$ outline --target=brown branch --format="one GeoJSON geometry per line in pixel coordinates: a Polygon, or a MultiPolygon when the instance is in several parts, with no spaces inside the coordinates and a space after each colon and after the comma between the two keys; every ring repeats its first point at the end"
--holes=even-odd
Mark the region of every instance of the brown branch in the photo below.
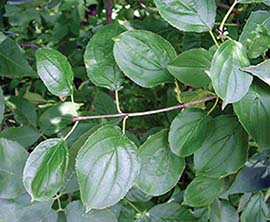
{"type": "Polygon", "coordinates": [[[174,110],[181,109],[188,107],[205,102],[213,100],[217,97],[215,96],[210,96],[199,100],[197,100],[182,104],[177,104],[177,105],[161,109],[154,110],[141,112],[129,113],[121,113],[104,115],[92,116],[74,116],[73,119],[74,122],[85,120],[95,119],[108,118],[127,117],[136,117],[150,115],[166,112],[174,110]]]}
{"type": "Polygon", "coordinates": [[[106,14],[107,24],[111,24],[112,22],[112,14],[113,4],[113,0],[107,0],[106,10],[106,14]]]}

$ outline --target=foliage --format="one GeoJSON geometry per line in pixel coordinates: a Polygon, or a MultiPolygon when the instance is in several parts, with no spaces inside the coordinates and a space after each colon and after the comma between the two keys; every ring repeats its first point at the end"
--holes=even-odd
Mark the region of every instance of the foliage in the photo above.
{"type": "Polygon", "coordinates": [[[196,0],[115,0],[53,0],[49,1],[33,0],[9,0],[0,2],[0,214],[0,221],[101,222],[249,222],[269,222],[270,192],[270,50],[270,0],[236,0],[232,1],[196,0]]]}

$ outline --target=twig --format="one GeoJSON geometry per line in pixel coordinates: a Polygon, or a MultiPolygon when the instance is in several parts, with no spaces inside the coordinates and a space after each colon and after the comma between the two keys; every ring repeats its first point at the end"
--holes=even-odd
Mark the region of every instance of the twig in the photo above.
{"type": "Polygon", "coordinates": [[[107,0],[106,10],[106,14],[107,24],[111,24],[112,22],[112,12],[113,4],[113,0],[107,0]]]}
{"type": "Polygon", "coordinates": [[[215,96],[210,96],[205,98],[193,101],[186,103],[180,104],[173,106],[161,109],[154,110],[141,112],[129,113],[121,113],[104,115],[92,116],[74,116],[73,119],[74,122],[85,120],[95,119],[108,118],[128,117],[136,117],[150,115],[166,112],[174,110],[181,109],[188,107],[205,102],[213,100],[217,97],[215,96]]]}
{"type": "MultiPolygon", "coordinates": [[[[228,9],[230,9],[230,6],[220,2],[217,2],[216,5],[221,8],[228,9]]],[[[235,15],[240,15],[240,14],[239,10],[238,10],[234,8],[232,11],[232,13],[237,14],[235,15]]]]}

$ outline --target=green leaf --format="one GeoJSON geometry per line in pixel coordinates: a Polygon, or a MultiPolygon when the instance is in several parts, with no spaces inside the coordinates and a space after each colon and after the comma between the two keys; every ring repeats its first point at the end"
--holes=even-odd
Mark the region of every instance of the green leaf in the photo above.
{"type": "MultiPolygon", "coordinates": [[[[72,116],[74,115],[73,108],[73,104],[70,102],[65,102],[53,106],[49,108],[43,112],[39,119],[39,126],[41,130],[45,135],[49,135],[49,136],[59,132],[65,129],[68,125],[72,123],[72,116]]],[[[75,110],[77,110],[80,108],[81,104],[75,104],[75,110]]]]}
{"type": "Polygon", "coordinates": [[[66,206],[65,211],[67,222],[117,222],[117,219],[111,211],[107,209],[101,210],[91,210],[90,212],[86,213],[85,212],[82,204],[81,201],[73,201],[66,206]]]}
{"type": "Polygon", "coordinates": [[[89,137],[79,152],[76,159],[76,168],[81,194],[81,199],[87,211],[94,209],[102,209],[113,205],[125,196],[130,188],[132,187],[139,170],[140,164],[138,161],[136,151],[136,146],[124,135],[118,127],[111,125],[107,125],[102,127],[90,136],[89,137]]]}
{"type": "Polygon", "coordinates": [[[270,47],[270,34],[268,30],[269,30],[270,26],[270,14],[268,11],[264,11],[258,10],[259,11],[252,12],[247,21],[241,34],[239,38],[239,41],[246,47],[248,52],[248,56],[251,58],[256,58],[261,55],[265,54],[265,53],[270,47]]]}
{"type": "Polygon", "coordinates": [[[265,154],[264,153],[256,155],[255,156],[251,158],[239,172],[236,177],[234,181],[230,187],[223,196],[226,197],[229,195],[238,193],[242,193],[255,192],[263,190],[270,187],[270,177],[269,166],[266,161],[268,157],[263,155],[265,154]]]}
{"type": "Polygon", "coordinates": [[[212,56],[208,51],[202,48],[197,48],[199,49],[193,49],[184,52],[177,57],[169,64],[167,68],[170,73],[177,79],[181,82],[187,85],[194,87],[201,87],[206,85],[211,82],[210,78],[208,76],[205,71],[209,70],[211,64],[212,56]]]}
{"type": "Polygon", "coordinates": [[[32,200],[43,201],[50,200],[57,192],[60,188],[62,184],[67,167],[68,163],[68,149],[65,144],[65,142],[60,139],[53,138],[55,139],[49,139],[42,142],[38,145],[30,155],[26,162],[23,174],[23,182],[25,187],[27,191],[31,196],[32,200]]]}
{"type": "Polygon", "coordinates": [[[147,31],[135,30],[131,30],[133,31],[128,31],[121,34],[115,39],[114,50],[113,48],[114,57],[117,63],[126,76],[128,77],[137,84],[143,87],[153,87],[167,82],[171,82],[173,79],[169,73],[166,69],[167,65],[176,57],[176,53],[174,49],[171,44],[160,36],[156,34],[147,31]]]}
{"type": "Polygon", "coordinates": [[[47,88],[53,95],[60,96],[70,96],[73,92],[73,81],[74,75],[71,67],[67,59],[64,55],[57,51],[53,49],[46,48],[42,48],[36,52],[37,68],[38,73],[41,79],[47,88]]]}
{"type": "Polygon", "coordinates": [[[207,175],[213,177],[223,177],[233,173],[237,170],[241,168],[247,160],[248,152],[248,136],[237,120],[234,116],[226,115],[228,116],[220,116],[214,119],[213,124],[214,124],[214,128],[210,135],[205,139],[205,141],[199,150],[196,151],[194,155],[194,165],[196,172],[202,174],[207,175]]]}
{"type": "Polygon", "coordinates": [[[187,32],[203,32],[207,31],[212,30],[215,21],[216,13],[216,5],[214,0],[202,0],[198,1],[194,0],[181,0],[183,1],[175,0],[168,1],[164,0],[154,0],[156,6],[161,16],[169,23],[173,26],[180,30],[187,32]]]}
{"type": "Polygon", "coordinates": [[[112,24],[103,27],[97,31],[93,37],[90,40],[86,47],[86,50],[84,56],[84,60],[86,67],[88,76],[91,81],[97,86],[104,87],[113,90],[117,90],[121,87],[122,81],[122,76],[121,71],[114,60],[112,50],[113,52],[113,38],[125,31],[123,27],[117,24],[112,24]]]}
{"type": "Polygon", "coordinates": [[[268,86],[261,85],[257,84],[253,84],[250,89],[247,95],[242,99],[238,103],[234,104],[234,110],[238,117],[238,118],[243,126],[249,134],[262,149],[270,149],[270,133],[269,129],[270,119],[270,106],[269,102],[270,90],[268,86]]]}
{"type": "Polygon", "coordinates": [[[169,147],[168,140],[168,130],[163,130],[149,137],[146,141],[140,148],[138,152],[139,157],[141,161],[141,169],[138,177],[136,183],[139,188],[140,189],[147,194],[154,196],[158,196],[164,194],[173,188],[177,183],[181,176],[185,166],[185,162],[184,159],[179,157],[172,153],[169,147]]]}
{"type": "Polygon", "coordinates": [[[249,3],[263,3],[267,5],[270,5],[270,1],[268,0],[237,0],[239,4],[240,3],[244,3],[242,4],[249,3]]]}
{"type": "Polygon", "coordinates": [[[125,198],[127,198],[129,201],[134,202],[145,202],[149,201],[152,197],[152,196],[146,194],[136,187],[132,187],[132,188],[127,194],[125,198]]]}
{"type": "Polygon", "coordinates": [[[31,202],[30,196],[24,193],[24,194],[19,196],[14,199],[0,199],[0,221],[3,222],[26,222],[24,221],[31,222],[57,222],[57,212],[50,208],[52,207],[53,201],[41,202],[31,202]]]}
{"type": "Polygon", "coordinates": [[[218,197],[221,192],[223,188],[223,180],[218,179],[216,178],[212,178],[203,176],[199,176],[194,178],[191,183],[190,183],[185,191],[184,196],[184,204],[193,207],[201,207],[208,206],[218,197]]]}
{"type": "Polygon", "coordinates": [[[98,90],[97,90],[93,99],[93,105],[92,103],[95,112],[101,115],[103,115],[117,113],[117,110],[115,102],[111,96],[107,93],[102,92],[104,91],[98,90]]]}
{"type": "Polygon", "coordinates": [[[211,66],[210,71],[210,77],[212,81],[214,89],[218,96],[223,99],[223,109],[227,104],[236,102],[240,100],[247,93],[252,81],[252,76],[245,72],[240,70],[240,68],[250,65],[247,58],[246,51],[242,44],[238,42],[231,40],[226,40],[218,49],[214,55],[211,66]]]}
{"type": "Polygon", "coordinates": [[[241,222],[266,222],[269,214],[268,206],[265,203],[263,194],[258,193],[253,196],[249,202],[246,208],[241,215],[241,222]]]}
{"type": "Polygon", "coordinates": [[[0,187],[0,198],[14,198],[25,191],[23,185],[21,178],[22,178],[24,164],[28,156],[28,152],[19,144],[15,142],[2,138],[0,138],[0,182],[1,180],[0,187]]]}
{"type": "Polygon", "coordinates": [[[195,222],[198,220],[192,215],[191,211],[183,207],[176,203],[172,202],[168,203],[165,203],[157,205],[150,209],[151,210],[147,213],[150,215],[151,221],[152,222],[195,222]]]}
{"type": "Polygon", "coordinates": [[[239,217],[237,212],[235,208],[226,201],[221,201],[223,202],[217,201],[213,203],[210,209],[210,222],[239,222],[239,217]]]}
{"type": "Polygon", "coordinates": [[[171,151],[175,154],[179,156],[188,156],[192,154],[201,147],[206,138],[211,132],[211,117],[209,117],[205,111],[198,109],[186,109],[181,112],[175,118],[171,124],[169,134],[169,142],[171,151]]]}
{"type": "Polygon", "coordinates": [[[255,66],[251,66],[243,68],[243,70],[250,73],[255,76],[259,78],[263,81],[270,86],[270,71],[269,73],[270,67],[270,60],[265,60],[265,61],[255,66]]]}
{"type": "Polygon", "coordinates": [[[3,92],[1,86],[0,89],[0,125],[4,117],[5,105],[4,97],[3,92]]]}
{"type": "Polygon", "coordinates": [[[35,129],[33,127],[27,126],[22,126],[18,127],[11,127],[7,128],[1,132],[0,133],[0,137],[6,138],[17,142],[21,144],[23,146],[27,148],[34,144],[39,138],[40,137],[40,133],[35,129]]]}
{"type": "Polygon", "coordinates": [[[0,43],[0,76],[4,76],[10,78],[20,78],[28,76],[36,76],[36,74],[28,63],[24,55],[19,47],[16,43],[16,42],[10,39],[11,38],[7,38],[1,42],[0,43]]]}

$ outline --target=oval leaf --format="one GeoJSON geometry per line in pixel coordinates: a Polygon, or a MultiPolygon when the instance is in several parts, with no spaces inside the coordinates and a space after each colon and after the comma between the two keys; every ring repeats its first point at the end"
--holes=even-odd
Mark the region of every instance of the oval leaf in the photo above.
{"type": "Polygon", "coordinates": [[[140,172],[136,182],[138,186],[141,190],[147,194],[154,196],[162,195],[172,189],[176,184],[180,178],[184,169],[185,165],[184,159],[179,157],[172,153],[169,147],[168,140],[168,130],[164,130],[159,132],[154,135],[149,137],[145,143],[140,147],[138,154],[142,164],[140,172]]]}
{"type": "Polygon", "coordinates": [[[21,145],[16,142],[12,141],[2,138],[0,138],[0,182],[1,180],[0,187],[0,198],[5,198],[9,199],[14,198],[25,191],[23,185],[21,178],[22,178],[24,164],[28,156],[28,152],[21,145]]]}
{"type": "Polygon", "coordinates": [[[30,155],[26,162],[23,174],[23,182],[26,189],[32,198],[32,200],[42,201],[51,199],[57,192],[60,188],[62,184],[67,167],[68,163],[68,151],[64,141],[60,139],[49,139],[40,143],[34,150],[30,155]]]}
{"type": "Polygon", "coordinates": [[[112,90],[117,90],[120,88],[122,81],[121,71],[114,60],[112,50],[113,52],[113,38],[114,38],[126,30],[121,26],[116,24],[111,24],[113,25],[108,25],[98,30],[95,34],[90,40],[87,46],[86,45],[86,50],[84,55],[84,59],[89,79],[96,85],[101,87],[105,87],[112,90]]]}
{"type": "Polygon", "coordinates": [[[206,85],[211,82],[210,78],[208,76],[205,71],[209,70],[211,64],[212,56],[208,51],[202,48],[197,48],[199,49],[193,49],[184,52],[174,59],[168,66],[168,71],[177,79],[181,82],[187,85],[194,87],[201,87],[206,85]]]}
{"type": "Polygon", "coordinates": [[[177,115],[171,124],[169,134],[169,140],[170,148],[175,155],[182,156],[188,156],[192,154],[201,147],[206,137],[210,134],[211,130],[211,117],[209,117],[205,111],[198,109],[186,109],[177,115]]]}
{"type": "Polygon", "coordinates": [[[263,149],[270,149],[270,133],[269,129],[270,123],[270,102],[269,104],[270,92],[269,87],[257,84],[255,84],[250,87],[248,94],[238,102],[239,103],[234,104],[234,110],[238,117],[241,123],[246,130],[259,146],[263,149]]]}
{"type": "Polygon", "coordinates": [[[185,191],[184,196],[184,204],[188,205],[192,207],[200,207],[209,206],[219,195],[223,189],[223,180],[203,176],[199,176],[194,178],[185,191]]]}
{"type": "Polygon", "coordinates": [[[90,212],[86,213],[85,212],[82,204],[81,201],[73,201],[66,206],[65,211],[67,222],[117,222],[117,219],[111,211],[107,209],[101,210],[91,210],[90,212]]]}
{"type": "Polygon", "coordinates": [[[136,146],[123,134],[119,128],[111,125],[106,125],[98,130],[89,137],[79,152],[76,159],[76,168],[81,194],[81,199],[87,211],[94,209],[102,209],[114,205],[127,194],[128,190],[132,187],[139,170],[140,165],[137,158],[136,150],[136,146]]]}
{"type": "Polygon", "coordinates": [[[249,61],[248,61],[245,48],[243,47],[241,43],[232,40],[228,40],[220,46],[214,55],[211,66],[210,71],[210,77],[212,81],[215,91],[223,100],[223,109],[227,104],[236,102],[240,100],[247,93],[252,81],[252,76],[245,72],[239,69],[249,65],[249,61]]]}
{"type": "Polygon", "coordinates": [[[231,116],[218,116],[214,121],[214,128],[210,135],[206,139],[201,148],[195,152],[194,157],[194,165],[196,172],[213,177],[222,177],[233,173],[237,170],[243,166],[247,159],[248,149],[248,136],[235,117],[231,116]]]}
{"type": "Polygon", "coordinates": [[[215,0],[199,0],[201,1],[193,0],[173,0],[169,1],[165,0],[154,0],[156,6],[161,16],[173,26],[180,30],[188,32],[204,32],[212,29],[214,25],[216,14],[216,7],[215,0]]]}
{"type": "Polygon", "coordinates": [[[38,73],[41,79],[49,91],[53,94],[57,96],[70,96],[73,92],[73,80],[74,76],[73,71],[67,59],[64,55],[57,51],[53,49],[46,48],[42,48],[36,52],[36,56],[37,64],[36,63],[38,73]]]}
{"type": "Polygon", "coordinates": [[[125,32],[118,36],[115,42],[113,51],[115,59],[117,63],[126,76],[139,85],[143,87],[152,87],[168,82],[174,80],[166,69],[167,65],[176,57],[176,53],[174,49],[171,44],[160,36],[156,34],[146,31],[133,30],[125,32]]]}

